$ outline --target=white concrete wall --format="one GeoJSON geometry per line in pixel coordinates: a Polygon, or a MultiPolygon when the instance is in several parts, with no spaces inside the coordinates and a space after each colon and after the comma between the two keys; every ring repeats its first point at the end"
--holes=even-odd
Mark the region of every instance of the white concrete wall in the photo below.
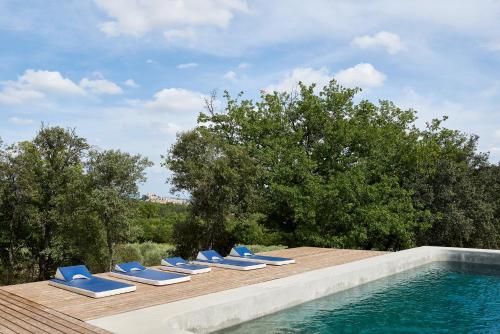
{"type": "Polygon", "coordinates": [[[487,250],[433,247],[420,247],[308,272],[284,278],[161,305],[146,308],[92,320],[89,323],[116,333],[124,334],[141,332],[148,333],[184,333],[188,332],[207,333],[241,323],[343,290],[435,261],[454,261],[500,265],[500,250],[487,250]]]}

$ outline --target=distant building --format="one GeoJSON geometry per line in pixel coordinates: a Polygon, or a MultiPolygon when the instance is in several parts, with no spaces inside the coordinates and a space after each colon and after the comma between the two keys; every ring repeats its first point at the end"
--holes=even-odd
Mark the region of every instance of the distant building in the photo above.
{"type": "Polygon", "coordinates": [[[187,205],[188,201],[184,199],[175,198],[161,197],[153,193],[148,193],[145,200],[151,202],[165,204],[169,203],[174,204],[187,205]]]}

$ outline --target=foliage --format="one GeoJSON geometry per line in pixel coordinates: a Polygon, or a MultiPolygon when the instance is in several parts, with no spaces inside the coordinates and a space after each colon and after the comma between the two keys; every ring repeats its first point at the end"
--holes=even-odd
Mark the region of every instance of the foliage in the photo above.
{"type": "Polygon", "coordinates": [[[153,164],[150,161],[138,155],[132,155],[118,151],[110,150],[102,152],[92,151],[90,152],[87,164],[87,176],[89,180],[91,190],[89,200],[89,204],[95,213],[104,232],[108,253],[108,269],[111,270],[115,262],[114,255],[114,245],[119,242],[124,242],[130,239],[130,222],[134,209],[131,203],[131,199],[138,196],[138,190],[137,183],[145,180],[145,169],[153,164]]]}
{"type": "Polygon", "coordinates": [[[190,255],[198,248],[216,248],[225,252],[236,242],[256,242],[244,239],[271,236],[272,242],[290,246],[303,245],[395,250],[426,244],[461,246],[499,247],[498,194],[483,185],[494,182],[498,190],[498,170],[489,164],[485,154],[477,153],[477,138],[442,126],[444,120],[432,120],[424,130],[415,126],[416,114],[414,110],[402,110],[389,101],[380,101],[378,105],[365,100],[355,103],[354,99],[359,90],[345,88],[332,81],[319,92],[314,86],[301,85],[298,94],[264,92],[258,102],[242,99],[240,94],[235,100],[226,94],[226,108],[217,113],[208,102],[208,113],[200,114],[197,127],[180,134],[164,160],[164,165],[174,172],[171,181],[176,190],[191,193],[190,213],[186,221],[175,225],[174,234],[179,252],[190,255]]]}
{"type": "Polygon", "coordinates": [[[130,234],[130,219],[134,206],[132,200],[137,194],[137,183],[144,180],[144,170],[150,163],[143,158],[116,151],[99,152],[91,150],[85,139],[81,138],[71,129],[43,126],[32,141],[23,141],[0,149],[0,260],[1,282],[10,283],[46,279],[52,275],[58,266],[85,262],[94,270],[103,270],[109,267],[112,260],[112,245],[118,241],[127,241],[130,234]]]}
{"type": "Polygon", "coordinates": [[[139,201],[137,204],[137,210],[132,221],[132,224],[135,229],[136,238],[138,242],[145,242],[150,241],[156,243],[173,243],[173,226],[176,222],[183,221],[186,219],[188,207],[185,205],[169,203],[163,204],[143,201],[139,201]]]}
{"type": "Polygon", "coordinates": [[[171,257],[175,255],[175,247],[170,244],[155,243],[149,242],[143,243],[135,243],[119,244],[115,245],[115,258],[117,263],[126,262],[137,261],[147,266],[159,265],[162,258],[171,257]]]}

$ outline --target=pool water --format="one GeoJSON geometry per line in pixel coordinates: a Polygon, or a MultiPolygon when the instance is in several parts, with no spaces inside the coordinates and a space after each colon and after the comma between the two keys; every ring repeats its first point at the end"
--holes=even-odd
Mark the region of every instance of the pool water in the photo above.
{"type": "Polygon", "coordinates": [[[218,332],[227,334],[278,333],[329,333],[500,333],[500,266],[489,266],[446,262],[436,262],[319,299],[218,332]]]}

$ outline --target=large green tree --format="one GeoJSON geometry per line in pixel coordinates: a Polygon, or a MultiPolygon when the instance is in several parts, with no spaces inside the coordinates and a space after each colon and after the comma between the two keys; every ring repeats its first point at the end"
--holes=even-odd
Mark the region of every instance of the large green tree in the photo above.
{"type": "Polygon", "coordinates": [[[67,232],[70,225],[77,220],[78,207],[83,204],[80,199],[83,167],[82,160],[84,153],[88,146],[85,140],[75,134],[73,130],[68,130],[58,127],[42,127],[34,140],[22,142],[9,147],[2,153],[2,207],[0,216],[2,220],[2,233],[7,233],[8,252],[6,256],[9,267],[15,269],[16,264],[22,262],[19,257],[23,254],[36,264],[38,279],[46,279],[52,274],[59,263],[64,263],[73,256],[67,232]]]}
{"type": "Polygon", "coordinates": [[[364,100],[354,103],[358,90],[343,88],[333,81],[319,92],[316,87],[300,85],[299,93],[264,93],[258,102],[226,96],[226,106],[220,113],[209,107],[207,113],[200,114],[196,128],[180,134],[165,160],[165,165],[173,171],[172,182],[176,190],[187,191],[191,196],[191,216],[185,224],[178,224],[179,250],[191,254],[199,247],[217,247],[225,252],[233,243],[242,241],[240,231],[256,224],[262,231],[279,233],[281,242],[291,245],[307,245],[397,250],[425,243],[455,245],[498,245],[498,235],[492,238],[488,234],[495,230],[494,211],[474,178],[478,171],[488,167],[487,156],[476,152],[477,137],[444,128],[439,120],[432,121],[424,130],[415,127],[416,111],[402,110],[389,101],[381,101],[377,104],[364,100]],[[473,188],[474,196],[465,195],[473,188]]]}
{"type": "Polygon", "coordinates": [[[100,152],[92,150],[89,155],[87,163],[87,176],[89,180],[91,190],[89,200],[90,205],[103,229],[107,249],[108,261],[108,269],[112,269],[114,262],[114,245],[119,242],[125,242],[130,238],[131,230],[131,219],[135,209],[132,200],[138,197],[138,183],[145,180],[145,169],[152,165],[149,160],[138,155],[133,155],[116,150],[108,150],[100,152]]]}

